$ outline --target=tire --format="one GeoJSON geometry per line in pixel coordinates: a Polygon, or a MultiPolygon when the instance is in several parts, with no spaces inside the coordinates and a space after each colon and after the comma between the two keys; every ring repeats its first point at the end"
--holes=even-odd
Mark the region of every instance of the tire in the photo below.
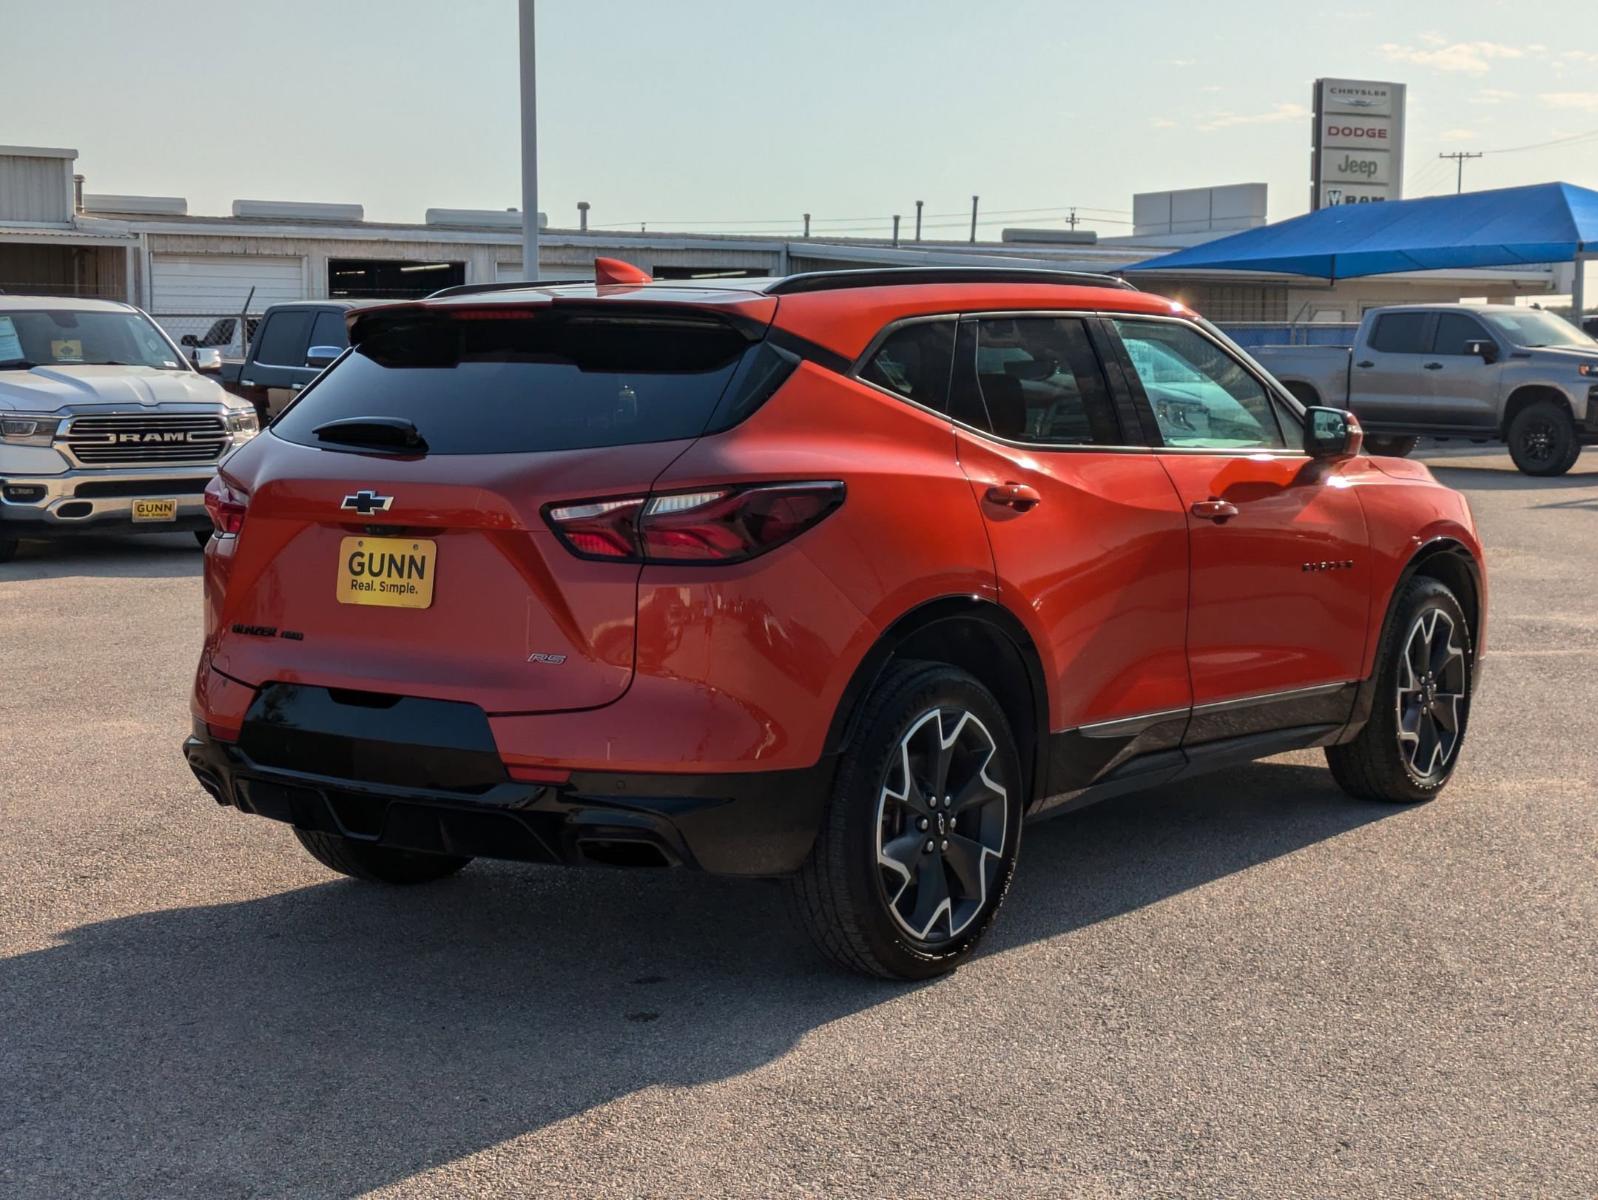
{"type": "Polygon", "coordinates": [[[16,539],[0,538],[0,563],[5,563],[11,561],[15,555],[20,542],[16,539]]]}
{"type": "Polygon", "coordinates": [[[841,758],[817,840],[804,867],[788,883],[794,913],[824,955],[840,965],[868,975],[905,980],[924,979],[951,971],[971,955],[1002,904],[1013,874],[1021,829],[1022,770],[1013,735],[995,698],[972,675],[942,664],[911,662],[894,666],[867,698],[855,736],[841,758]],[[935,792],[945,791],[941,808],[935,792]]]}
{"type": "Polygon", "coordinates": [[[1544,477],[1561,475],[1570,470],[1579,455],[1580,447],[1570,412],[1554,401],[1539,400],[1523,408],[1510,423],[1506,438],[1511,456],[1517,468],[1527,475],[1544,477]]]}
{"type": "Polygon", "coordinates": [[[212,536],[211,531],[199,530],[193,531],[195,539],[202,550],[207,547],[212,536]]]}
{"type": "Polygon", "coordinates": [[[1411,580],[1397,601],[1379,652],[1375,696],[1371,717],[1355,740],[1325,748],[1331,773],[1344,791],[1359,798],[1397,803],[1416,803],[1436,797],[1452,776],[1466,733],[1471,695],[1473,653],[1470,630],[1458,599],[1445,584],[1425,576],[1411,580]]]}
{"type": "Polygon", "coordinates": [[[1370,453],[1384,456],[1407,457],[1415,450],[1419,437],[1409,436],[1390,436],[1376,435],[1365,438],[1365,446],[1370,453]]]}
{"type": "Polygon", "coordinates": [[[364,881],[398,885],[407,885],[431,882],[457,873],[472,860],[468,857],[463,857],[417,853],[376,846],[333,834],[295,829],[295,836],[312,857],[333,871],[364,881]]]}

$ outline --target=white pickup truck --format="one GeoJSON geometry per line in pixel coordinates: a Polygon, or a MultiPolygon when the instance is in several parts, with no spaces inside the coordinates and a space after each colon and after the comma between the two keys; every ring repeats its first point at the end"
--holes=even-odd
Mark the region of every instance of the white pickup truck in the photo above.
{"type": "Polygon", "coordinates": [[[256,435],[259,427],[255,409],[197,371],[164,333],[138,308],[117,302],[71,298],[0,296],[0,563],[12,558],[21,539],[48,539],[82,530],[148,532],[190,530],[203,543],[211,530],[202,495],[221,458],[236,445],[256,435]]]}
{"type": "Polygon", "coordinates": [[[1541,310],[1514,305],[1452,305],[1378,307],[1365,313],[1352,347],[1290,346],[1256,348],[1252,355],[1304,404],[1353,409],[1367,430],[1366,444],[1375,453],[1405,454],[1422,435],[1505,442],[1518,469],[1532,475],[1560,475],[1572,469],[1584,445],[1598,444],[1598,341],[1569,321],[1541,310]]]}

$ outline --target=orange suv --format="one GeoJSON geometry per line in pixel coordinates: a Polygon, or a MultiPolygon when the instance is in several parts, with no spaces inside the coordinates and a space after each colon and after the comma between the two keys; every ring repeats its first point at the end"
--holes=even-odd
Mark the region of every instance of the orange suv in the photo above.
{"type": "Polygon", "coordinates": [[[720,284],[663,283],[601,261],[598,282],[484,290],[353,312],[348,349],[258,438],[228,457],[207,497],[216,530],[206,556],[206,626],[185,756],[218,802],[291,824],[304,848],[336,872],[393,884],[440,879],[479,856],[540,862],[695,867],[720,874],[788,877],[797,912],[825,953],[858,970],[911,979],[949,970],[970,954],[1006,895],[1024,820],[1282,751],[1322,745],[1335,778],[1355,796],[1410,803],[1434,796],[1456,767],[1483,642],[1483,558],[1466,503],[1417,463],[1365,455],[1351,414],[1302,406],[1222,334],[1181,305],[1101,277],[1018,270],[857,270],[720,284]]]}

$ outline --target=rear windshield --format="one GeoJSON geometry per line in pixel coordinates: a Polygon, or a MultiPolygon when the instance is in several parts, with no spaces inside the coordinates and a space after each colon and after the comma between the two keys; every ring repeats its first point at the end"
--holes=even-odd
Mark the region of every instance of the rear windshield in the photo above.
{"type": "Polygon", "coordinates": [[[276,435],[301,444],[327,446],[314,431],[329,421],[370,416],[410,420],[432,454],[468,454],[568,450],[692,438],[704,432],[727,385],[754,350],[745,335],[718,320],[690,315],[621,316],[547,313],[480,316],[483,310],[469,310],[465,316],[426,314],[389,318],[309,388],[271,427],[276,435]]]}

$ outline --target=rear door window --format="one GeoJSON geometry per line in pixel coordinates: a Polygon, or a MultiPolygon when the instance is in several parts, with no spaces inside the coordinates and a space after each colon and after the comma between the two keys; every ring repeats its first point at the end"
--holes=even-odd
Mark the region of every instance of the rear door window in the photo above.
{"type": "Polygon", "coordinates": [[[480,309],[458,318],[437,310],[416,314],[393,314],[362,336],[356,349],[323,374],[271,427],[276,435],[307,445],[323,445],[314,430],[326,422],[368,415],[411,421],[433,454],[519,453],[615,446],[691,438],[704,432],[735,374],[743,386],[771,389],[786,376],[782,370],[761,368],[758,344],[720,320],[691,314],[636,316],[583,313],[513,312],[484,318],[480,309]]]}
{"type": "Polygon", "coordinates": [[[948,391],[955,338],[956,319],[949,318],[930,321],[916,321],[900,326],[885,338],[860,372],[860,378],[924,405],[942,411],[948,391]]]}
{"type": "Polygon", "coordinates": [[[1400,312],[1380,315],[1375,322],[1370,339],[1370,348],[1380,353],[1411,354],[1423,354],[1429,352],[1428,328],[1432,315],[1425,312],[1400,312]]]}
{"type": "Polygon", "coordinates": [[[1126,444],[1103,374],[1082,319],[1071,317],[991,317],[970,318],[963,325],[951,408],[959,419],[1006,440],[1042,446],[1126,444]]]}

